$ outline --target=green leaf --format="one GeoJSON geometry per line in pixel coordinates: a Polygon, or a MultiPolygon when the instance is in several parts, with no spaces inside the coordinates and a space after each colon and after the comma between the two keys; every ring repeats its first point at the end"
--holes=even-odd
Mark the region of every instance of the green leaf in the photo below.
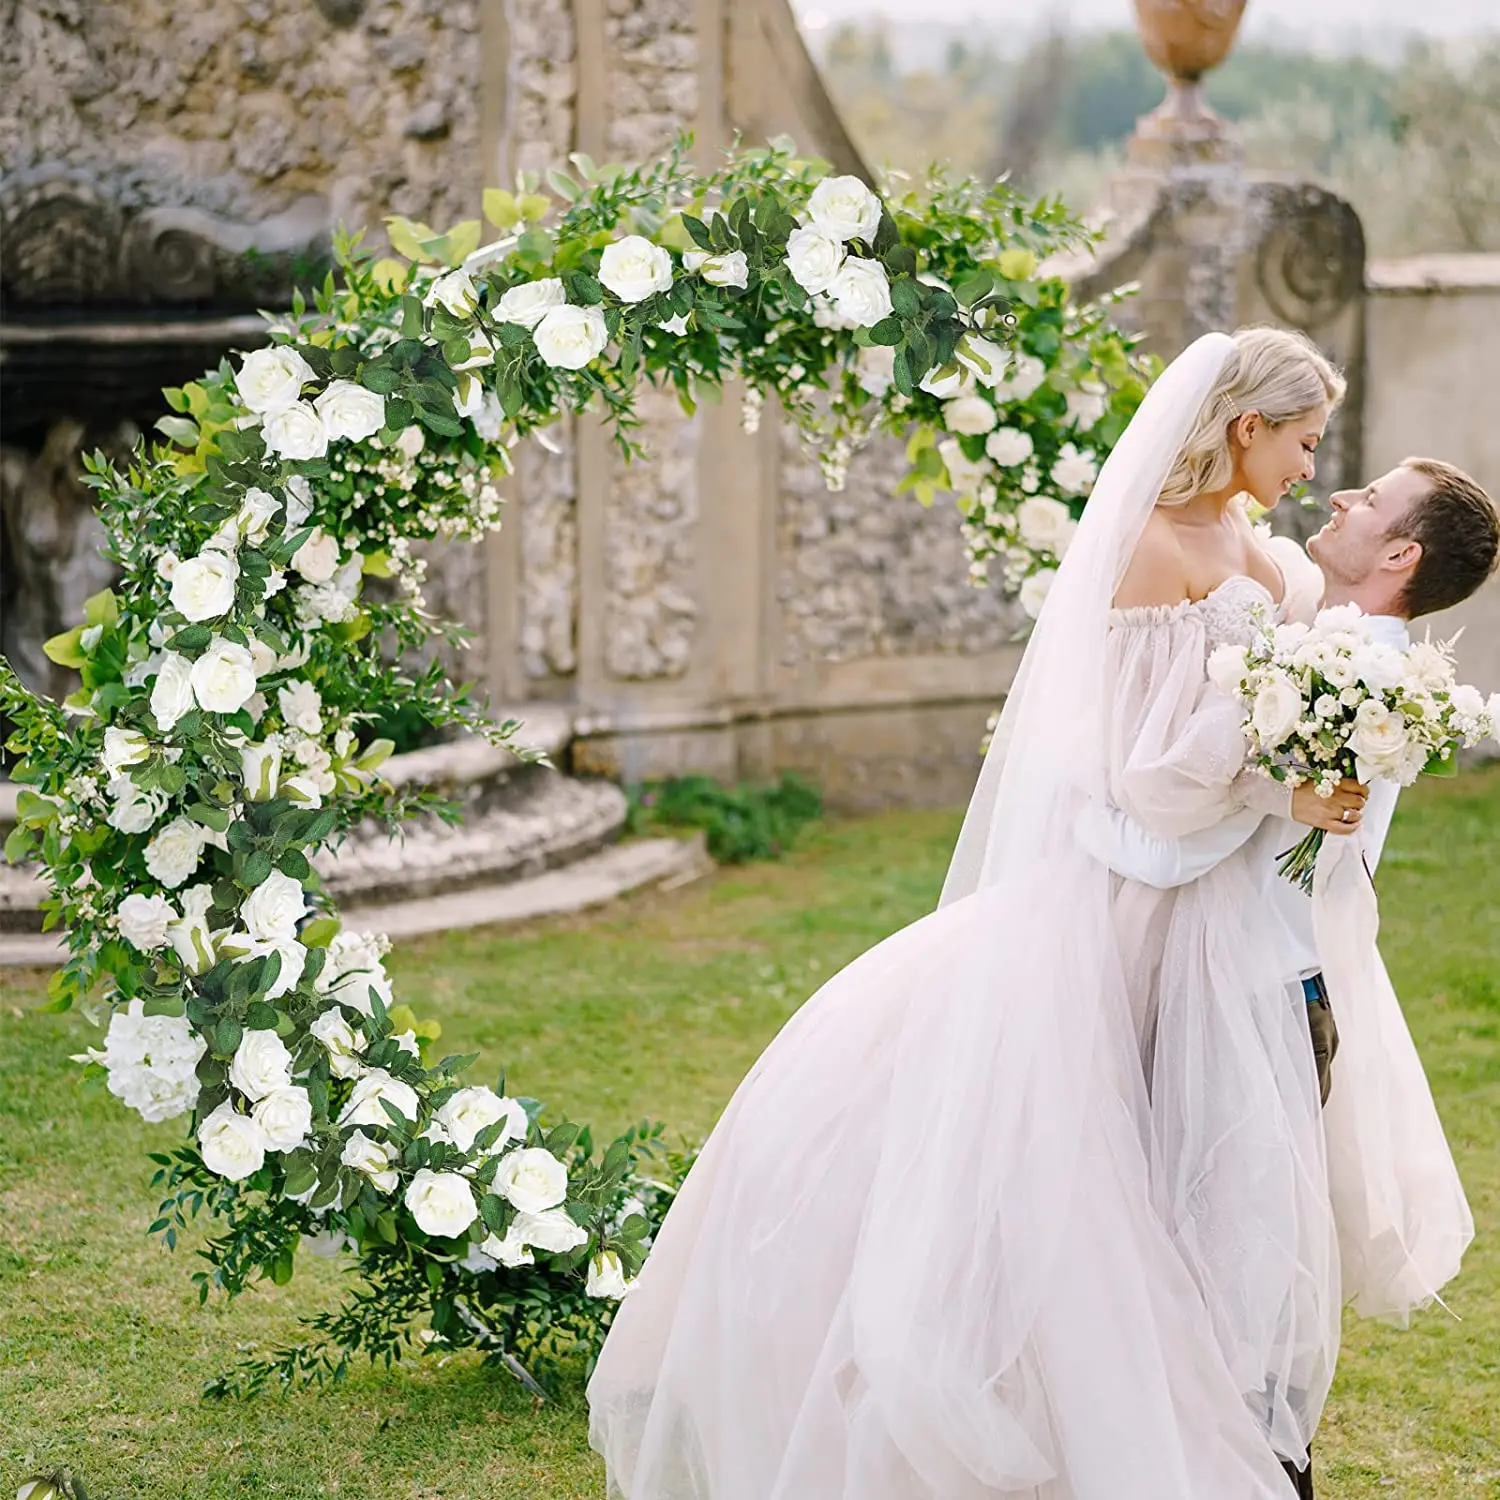
{"type": "Polygon", "coordinates": [[[595,277],[584,272],[573,272],[565,278],[571,300],[586,305],[599,305],[603,300],[603,287],[595,277]]]}
{"type": "Polygon", "coordinates": [[[281,1014],[271,1005],[263,1001],[253,1001],[247,1009],[244,1023],[247,1028],[255,1030],[277,1030],[281,1014]]]}
{"type": "Polygon", "coordinates": [[[241,882],[246,886],[252,888],[259,886],[271,874],[272,860],[270,853],[264,850],[258,850],[253,852],[246,858],[241,876],[241,882]]]}
{"type": "Polygon", "coordinates": [[[914,394],[915,387],[904,350],[898,349],[893,360],[893,382],[901,394],[910,397],[914,394]]]}
{"type": "Polygon", "coordinates": [[[197,423],[188,418],[180,416],[162,416],[154,423],[156,430],[161,432],[177,445],[186,449],[193,449],[197,447],[200,433],[197,423]]]}
{"type": "Polygon", "coordinates": [[[695,245],[700,249],[707,251],[713,248],[711,237],[708,229],[701,219],[686,213],[680,215],[683,226],[695,245]]]}
{"type": "Polygon", "coordinates": [[[341,928],[338,918],[324,917],[315,919],[305,924],[298,934],[298,939],[306,948],[326,948],[341,928]]]}
{"type": "Polygon", "coordinates": [[[403,296],[401,303],[402,314],[401,331],[403,339],[420,339],[424,331],[424,311],[421,301],[410,294],[403,296]]]}
{"type": "Polygon", "coordinates": [[[217,832],[223,832],[229,827],[229,814],[227,810],[214,807],[201,801],[192,803],[186,810],[186,815],[194,821],[217,832]]]}
{"type": "Polygon", "coordinates": [[[215,1023],[211,1030],[212,1043],[214,1052],[220,1056],[232,1056],[239,1046],[243,1036],[243,1028],[240,1022],[231,1017],[224,1017],[215,1023]]]}
{"type": "Polygon", "coordinates": [[[212,637],[212,633],[207,625],[196,624],[189,626],[173,635],[167,642],[168,649],[179,652],[188,652],[201,650],[207,647],[212,637]]]}
{"type": "Polygon", "coordinates": [[[88,598],[84,605],[85,625],[90,627],[115,624],[120,617],[119,600],[111,589],[106,589],[88,598]]]}
{"type": "Polygon", "coordinates": [[[921,311],[921,299],[915,283],[908,279],[900,279],[893,282],[890,289],[892,304],[897,315],[909,321],[919,316],[921,311]]]}
{"type": "Polygon", "coordinates": [[[503,1236],[508,1226],[509,1210],[504,1200],[495,1194],[490,1193],[481,1198],[479,1208],[484,1223],[493,1233],[503,1236]]]}
{"type": "Polygon", "coordinates": [[[868,335],[868,342],[873,345],[894,346],[901,343],[904,331],[900,319],[894,316],[887,316],[865,331],[868,335]]]}
{"type": "Polygon", "coordinates": [[[413,417],[413,409],[411,403],[403,397],[389,396],[385,404],[385,422],[388,429],[395,430],[403,429],[411,424],[413,417]]]}
{"type": "Polygon", "coordinates": [[[48,659],[61,666],[80,669],[86,665],[87,659],[81,648],[80,641],[84,626],[78,626],[71,630],[48,639],[43,643],[43,650],[48,659]]]}
{"type": "Polygon", "coordinates": [[[955,294],[960,305],[967,307],[977,303],[991,292],[995,283],[994,273],[986,268],[980,268],[977,272],[959,284],[955,290],[955,294]]]}
{"type": "Polygon", "coordinates": [[[484,191],[482,199],[482,211],[487,221],[500,230],[507,232],[523,222],[523,210],[512,193],[501,189],[490,188],[484,191]]]}
{"type": "Polygon", "coordinates": [[[289,849],[282,854],[277,862],[277,868],[288,877],[301,881],[306,879],[311,873],[311,864],[299,850],[289,849]]]}

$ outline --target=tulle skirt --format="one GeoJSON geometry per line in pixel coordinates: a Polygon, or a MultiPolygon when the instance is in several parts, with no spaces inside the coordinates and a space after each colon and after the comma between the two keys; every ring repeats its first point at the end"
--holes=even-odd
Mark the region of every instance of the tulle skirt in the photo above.
{"type": "Polygon", "coordinates": [[[825,985],[784,1028],[736,1092],[666,1220],[636,1287],[621,1306],[589,1388],[592,1443],[607,1461],[611,1497],[659,1500],[1288,1500],[1281,1457],[1303,1460],[1337,1357],[1339,1286],[1314,1070],[1300,988],[1276,971],[1277,934],[1239,860],[1172,895],[1126,886],[1082,859],[1059,871],[1055,899],[995,885],[937,911],[870,950],[825,985]],[[1110,881],[1108,899],[1068,901],[1069,885],[1110,881]]]}

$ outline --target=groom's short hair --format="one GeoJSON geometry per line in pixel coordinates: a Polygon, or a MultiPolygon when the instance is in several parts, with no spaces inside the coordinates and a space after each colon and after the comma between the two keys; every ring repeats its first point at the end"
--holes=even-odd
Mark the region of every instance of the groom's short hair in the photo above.
{"type": "Polygon", "coordinates": [[[1388,536],[1413,539],[1422,545],[1421,556],[1411,575],[1403,601],[1406,617],[1415,618],[1455,606],[1473,594],[1494,572],[1500,555],[1500,516],[1486,491],[1465,472],[1441,460],[1408,456],[1401,465],[1424,476],[1432,483],[1427,495],[1413,502],[1403,519],[1391,528],[1388,536]]]}

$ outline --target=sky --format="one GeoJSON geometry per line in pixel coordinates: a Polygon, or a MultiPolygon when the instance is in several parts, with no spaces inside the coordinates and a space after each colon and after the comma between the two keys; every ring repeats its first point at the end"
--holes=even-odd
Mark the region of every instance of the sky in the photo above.
{"type": "MultiPolygon", "coordinates": [[[[1295,43],[1299,37],[1318,49],[1360,47],[1382,50],[1414,30],[1431,36],[1456,37],[1482,30],[1500,30],[1500,0],[1249,0],[1241,36],[1295,43]]],[[[920,22],[944,28],[972,23],[988,31],[1014,29],[1026,32],[1054,17],[1078,29],[1133,25],[1134,9],[1129,0],[791,0],[804,28],[812,35],[841,20],[868,20],[883,15],[895,23],[920,22]]]]}

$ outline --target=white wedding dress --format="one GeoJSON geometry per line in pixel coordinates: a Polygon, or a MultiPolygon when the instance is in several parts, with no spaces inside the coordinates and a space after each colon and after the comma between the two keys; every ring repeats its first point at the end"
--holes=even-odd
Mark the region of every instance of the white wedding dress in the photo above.
{"type": "MultiPolygon", "coordinates": [[[[1279,971],[1275,918],[1258,907],[1247,867],[1235,858],[1176,892],[1124,888],[1073,836],[1078,809],[1101,796],[1168,836],[1215,822],[1233,805],[1242,750],[1235,712],[1206,685],[1205,656],[1216,642],[1248,638],[1254,609],[1274,606],[1257,583],[1232,579],[1203,601],[1160,610],[1113,612],[1108,604],[1169,465],[1222,365],[1229,339],[1201,339],[1163,374],[1106,466],[1027,652],[966,820],[940,908],[859,958],[812,997],[763,1054],[730,1103],[667,1218],[636,1287],[620,1307],[589,1387],[592,1443],[606,1459],[611,1497],[650,1500],[1287,1500],[1278,1454],[1301,1456],[1330,1381],[1338,1339],[1339,1258],[1304,1008],[1279,971]]],[[[1456,1268],[1406,1258],[1407,1289],[1428,1297],[1456,1268]]]]}

